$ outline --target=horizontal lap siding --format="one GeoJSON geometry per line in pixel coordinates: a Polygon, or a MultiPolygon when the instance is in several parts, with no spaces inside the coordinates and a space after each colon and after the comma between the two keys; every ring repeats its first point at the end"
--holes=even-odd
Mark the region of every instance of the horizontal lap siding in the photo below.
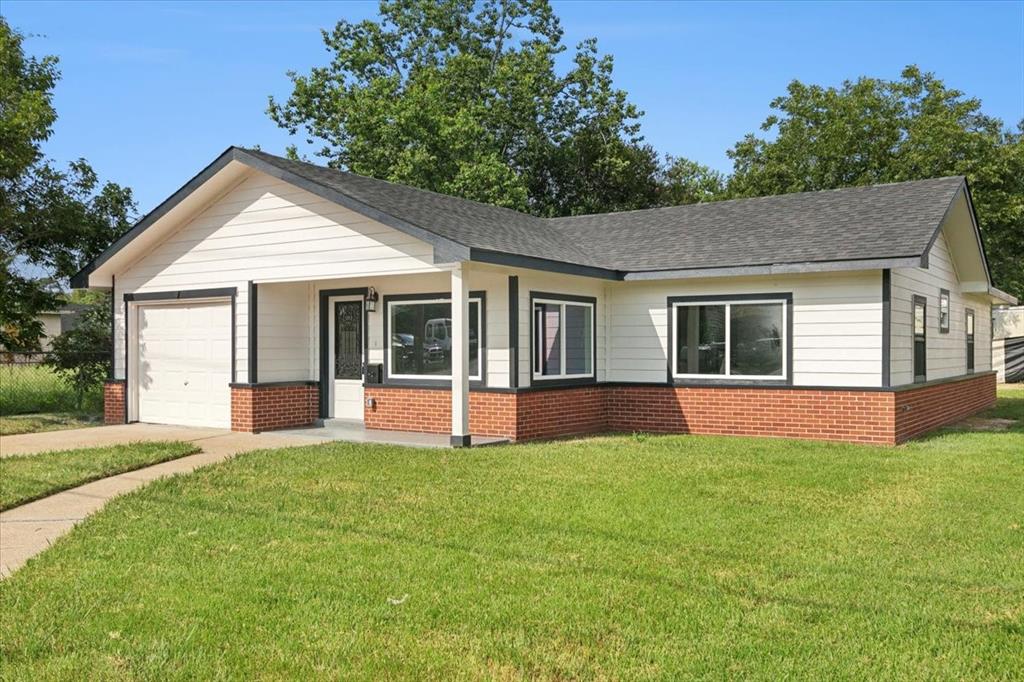
{"type": "Polygon", "coordinates": [[[266,284],[258,286],[257,343],[258,378],[259,382],[275,382],[314,379],[308,350],[311,343],[308,300],[312,289],[307,282],[266,284]]]}
{"type": "Polygon", "coordinates": [[[965,308],[972,308],[975,313],[975,372],[991,370],[991,305],[979,297],[963,294],[944,234],[940,232],[929,254],[929,268],[894,268],[892,275],[891,383],[894,387],[913,383],[912,336],[912,300],[914,295],[924,296],[927,301],[926,316],[927,380],[934,380],[966,374],[965,308]],[[939,298],[941,289],[950,290],[950,332],[939,333],[939,298]]]}
{"type": "Polygon", "coordinates": [[[609,287],[610,351],[608,380],[628,382],[662,382],[666,381],[668,348],[668,325],[667,298],[673,296],[704,296],[791,292],[793,296],[793,380],[796,385],[878,386],[881,381],[881,275],[879,271],[769,277],[721,278],[651,282],[622,282],[609,287]]]}

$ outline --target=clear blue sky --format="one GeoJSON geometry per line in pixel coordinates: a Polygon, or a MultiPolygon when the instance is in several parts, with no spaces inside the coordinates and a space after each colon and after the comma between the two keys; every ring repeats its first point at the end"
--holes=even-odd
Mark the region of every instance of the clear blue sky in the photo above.
{"type": "MultiPolygon", "coordinates": [[[[1024,116],[1024,2],[916,3],[689,3],[555,2],[569,44],[596,35],[601,51],[615,55],[616,81],[645,112],[643,134],[659,151],[685,156],[726,171],[731,167],[724,152],[746,133],[754,130],[769,112],[768,104],[793,79],[829,85],[862,75],[893,78],[910,62],[935,72],[950,85],[982,99],[984,111],[1014,125],[1024,116]]],[[[244,3],[52,3],[3,0],[2,13],[18,30],[35,35],[25,43],[30,53],[59,55],[63,74],[55,99],[59,120],[44,150],[60,162],[85,156],[103,177],[134,187],[141,211],[147,212],[231,144],[258,145],[270,152],[281,152],[292,140],[265,115],[268,94],[285,97],[290,91],[286,70],[305,71],[328,60],[318,31],[343,18],[354,20],[375,16],[376,3],[282,2],[244,3]]]]}

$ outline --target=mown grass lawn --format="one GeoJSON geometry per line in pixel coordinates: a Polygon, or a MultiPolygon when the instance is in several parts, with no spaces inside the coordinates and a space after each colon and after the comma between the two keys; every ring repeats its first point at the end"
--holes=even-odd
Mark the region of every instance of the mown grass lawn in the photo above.
{"type": "Polygon", "coordinates": [[[11,508],[88,482],[194,453],[199,450],[194,444],[182,442],[148,442],[121,445],[68,450],[0,458],[0,510],[11,508]]]}
{"type": "MultiPolygon", "coordinates": [[[[949,432],[894,449],[801,442],[703,437],[619,437],[463,451],[436,451],[340,444],[251,453],[183,477],[164,480],[117,500],[8,580],[0,582],[0,662],[8,679],[364,678],[596,678],[1011,679],[1024,671],[1024,429],[997,433],[949,432]]],[[[1024,393],[1004,394],[1000,415],[1024,420],[1024,393]]]]}
{"type": "Polygon", "coordinates": [[[98,415],[67,413],[39,413],[8,416],[0,416],[0,436],[4,436],[31,433],[98,426],[102,424],[102,416],[98,415]]]}

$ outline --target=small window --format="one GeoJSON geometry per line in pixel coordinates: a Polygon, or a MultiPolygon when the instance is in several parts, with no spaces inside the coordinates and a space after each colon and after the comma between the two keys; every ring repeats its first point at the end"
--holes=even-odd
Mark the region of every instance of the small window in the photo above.
{"type": "Polygon", "coordinates": [[[926,298],[919,296],[913,296],[913,357],[914,379],[915,383],[926,381],[926,298]]]}
{"type": "Polygon", "coordinates": [[[785,378],[788,360],[786,323],[787,309],[785,300],[766,300],[744,301],[738,300],[723,302],[674,302],[672,306],[675,338],[673,376],[680,378],[725,378],[779,380],[785,378]]]}
{"type": "MultiPolygon", "coordinates": [[[[452,327],[450,299],[437,299],[427,300],[391,300],[387,301],[388,331],[390,337],[388,372],[389,378],[440,380],[450,379],[452,370],[452,327]]],[[[480,351],[483,307],[481,298],[471,298],[469,304],[469,378],[478,382],[482,377],[480,351]]]]}
{"type": "Polygon", "coordinates": [[[949,290],[941,289],[939,300],[939,333],[949,333],[950,329],[950,295],[949,290]]]}
{"type": "Polygon", "coordinates": [[[551,379],[586,378],[594,376],[594,304],[590,302],[538,298],[533,300],[534,338],[533,377],[538,380],[551,379]]]}
{"type": "Polygon", "coordinates": [[[967,373],[973,373],[975,366],[975,314],[973,310],[967,308],[965,320],[966,340],[966,369],[967,373]]]}

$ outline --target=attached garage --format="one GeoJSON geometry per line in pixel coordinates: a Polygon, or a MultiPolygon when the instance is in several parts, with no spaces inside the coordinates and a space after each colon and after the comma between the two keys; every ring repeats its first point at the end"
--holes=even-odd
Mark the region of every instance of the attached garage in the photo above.
{"type": "Polygon", "coordinates": [[[165,424],[230,428],[230,395],[232,344],[232,307],[229,300],[141,304],[137,306],[137,353],[135,379],[138,421],[165,424]]]}

